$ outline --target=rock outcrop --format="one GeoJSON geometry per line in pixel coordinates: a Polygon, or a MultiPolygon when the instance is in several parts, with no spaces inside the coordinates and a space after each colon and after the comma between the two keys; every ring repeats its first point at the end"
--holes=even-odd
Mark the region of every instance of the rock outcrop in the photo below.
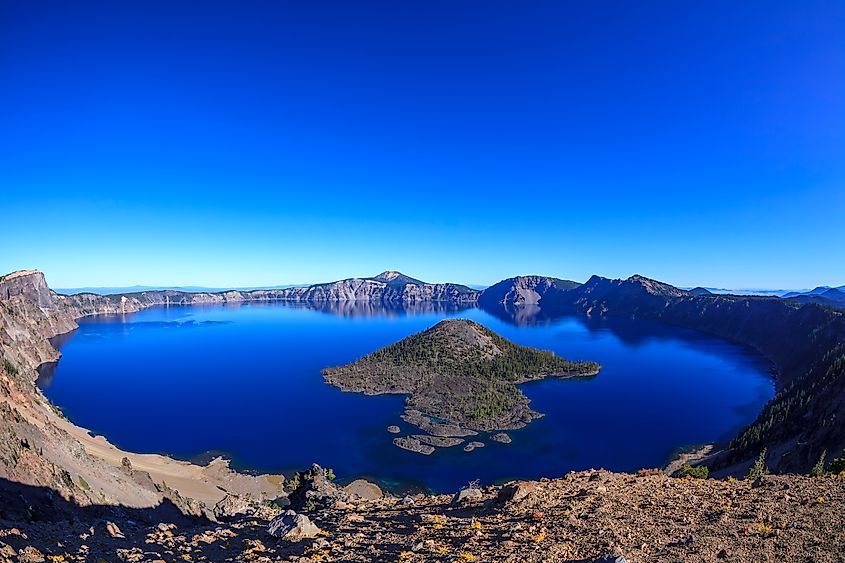
{"type": "Polygon", "coordinates": [[[567,290],[579,287],[579,283],[573,281],[544,276],[530,275],[526,276],[518,276],[503,280],[483,290],[478,297],[478,304],[483,307],[495,307],[499,306],[512,307],[521,307],[529,305],[537,305],[544,295],[552,288],[567,290]]]}
{"type": "Polygon", "coordinates": [[[272,520],[268,526],[268,532],[271,536],[292,542],[299,542],[308,539],[314,538],[321,534],[320,528],[313,524],[307,516],[302,514],[298,514],[291,510],[287,510],[272,520]]]}

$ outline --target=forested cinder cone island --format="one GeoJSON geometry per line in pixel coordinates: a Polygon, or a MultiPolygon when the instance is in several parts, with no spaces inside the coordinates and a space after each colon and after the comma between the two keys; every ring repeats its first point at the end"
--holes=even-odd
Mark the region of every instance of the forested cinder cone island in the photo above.
{"type": "Polygon", "coordinates": [[[744,2],[620,2],[432,0],[78,0],[0,0],[0,563],[688,563],[845,563],[845,20],[843,0],[744,2]]]}

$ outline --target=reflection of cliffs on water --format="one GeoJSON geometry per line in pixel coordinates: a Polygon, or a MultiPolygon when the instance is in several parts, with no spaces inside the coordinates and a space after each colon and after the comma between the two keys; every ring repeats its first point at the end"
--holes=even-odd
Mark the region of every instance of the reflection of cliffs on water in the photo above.
{"type": "Polygon", "coordinates": [[[576,282],[545,276],[529,275],[531,276],[518,276],[504,280],[487,288],[478,296],[477,303],[480,308],[489,314],[503,321],[520,326],[528,326],[544,324],[553,319],[540,306],[542,300],[548,292],[555,289],[562,290],[570,290],[580,285],[576,282]]]}
{"type": "Polygon", "coordinates": [[[365,301],[312,301],[308,302],[286,302],[283,306],[298,308],[303,308],[320,312],[345,317],[368,317],[379,316],[398,317],[408,315],[436,313],[454,313],[473,308],[472,304],[444,302],[387,302],[365,301]]]}
{"type": "Polygon", "coordinates": [[[479,303],[479,308],[492,316],[505,322],[519,326],[530,326],[546,324],[555,318],[545,313],[541,307],[535,304],[519,306],[497,303],[490,305],[479,303]]]}

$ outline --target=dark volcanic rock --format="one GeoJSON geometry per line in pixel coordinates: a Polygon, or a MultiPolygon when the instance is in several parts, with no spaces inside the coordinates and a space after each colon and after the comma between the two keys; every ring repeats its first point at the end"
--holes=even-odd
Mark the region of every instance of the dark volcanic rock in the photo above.
{"type": "Polygon", "coordinates": [[[512,441],[511,437],[507,433],[502,432],[491,435],[490,439],[497,442],[507,444],[511,443],[512,441]]]}
{"type": "Polygon", "coordinates": [[[482,442],[478,441],[471,441],[464,447],[464,451],[466,452],[470,452],[474,450],[480,448],[482,448],[486,445],[482,442]]]}
{"type": "Polygon", "coordinates": [[[451,447],[463,443],[464,439],[460,438],[425,435],[415,435],[412,437],[424,444],[437,447],[451,447]]]}
{"type": "Polygon", "coordinates": [[[424,444],[419,440],[413,437],[400,437],[393,440],[394,445],[406,450],[425,455],[429,455],[435,451],[434,447],[428,444],[424,444]]]}

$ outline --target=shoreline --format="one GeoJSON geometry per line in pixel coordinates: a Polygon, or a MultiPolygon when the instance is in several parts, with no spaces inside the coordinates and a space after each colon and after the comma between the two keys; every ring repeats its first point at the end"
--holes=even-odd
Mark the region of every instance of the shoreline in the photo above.
{"type": "MultiPolygon", "coordinates": [[[[31,405],[13,404],[31,423],[43,429],[49,424],[66,433],[83,446],[87,453],[110,466],[120,468],[124,465],[124,459],[128,459],[133,470],[148,473],[153,484],[177,491],[181,496],[205,503],[210,509],[229,494],[261,497],[283,495],[284,476],[275,474],[251,474],[230,468],[230,461],[222,456],[215,456],[205,465],[163,454],[134,452],[122,449],[109,442],[107,438],[73,422],[53,403],[33,381],[36,396],[31,405]]],[[[42,363],[38,367],[50,363],[58,363],[59,359],[42,363]]],[[[133,506],[141,509],[147,505],[133,506]]],[[[2,401],[9,402],[5,396],[2,401]]]]}
{"type": "MultiPolygon", "coordinates": [[[[72,422],[53,412],[55,408],[43,392],[39,390],[35,394],[36,400],[52,405],[44,410],[48,417],[52,416],[57,428],[71,436],[87,453],[113,468],[120,469],[123,458],[127,458],[136,470],[149,473],[152,481],[157,484],[165,483],[182,495],[211,503],[221,500],[227,492],[237,493],[244,490],[242,480],[258,480],[258,485],[252,481],[245,489],[258,490],[263,494],[270,488],[276,494],[281,492],[282,476],[255,475],[231,469],[229,462],[215,459],[206,466],[162,454],[138,453],[124,450],[110,443],[105,436],[92,436],[89,430],[72,422]]],[[[277,304],[291,306],[340,301],[267,298],[225,300],[226,291],[212,296],[223,298],[219,300],[205,300],[210,294],[184,293],[180,295],[191,298],[188,302],[158,302],[149,293],[141,292],[132,295],[100,296],[93,294],[77,294],[81,299],[58,295],[54,297],[52,311],[44,310],[41,315],[59,320],[67,316],[71,323],[55,327],[29,326],[34,336],[49,337],[50,348],[55,355],[41,356],[38,368],[53,361],[60,355],[53,346],[54,342],[70,335],[77,328],[75,320],[95,318],[99,316],[123,316],[153,308],[241,306],[252,304],[277,304]]],[[[589,379],[599,374],[601,367],[578,375],[563,375],[550,373],[513,382],[516,386],[552,379],[589,379]]],[[[529,425],[525,423],[517,426],[496,427],[485,431],[511,430],[529,425]]],[[[468,304],[469,307],[484,309],[476,304],[468,304]]],[[[777,381],[779,373],[773,372],[773,379],[777,381]]],[[[766,358],[759,351],[749,347],[752,351],[766,358]]],[[[19,277],[37,276],[41,274],[27,274],[19,277]]],[[[39,370],[35,369],[36,379],[39,370]]]]}

